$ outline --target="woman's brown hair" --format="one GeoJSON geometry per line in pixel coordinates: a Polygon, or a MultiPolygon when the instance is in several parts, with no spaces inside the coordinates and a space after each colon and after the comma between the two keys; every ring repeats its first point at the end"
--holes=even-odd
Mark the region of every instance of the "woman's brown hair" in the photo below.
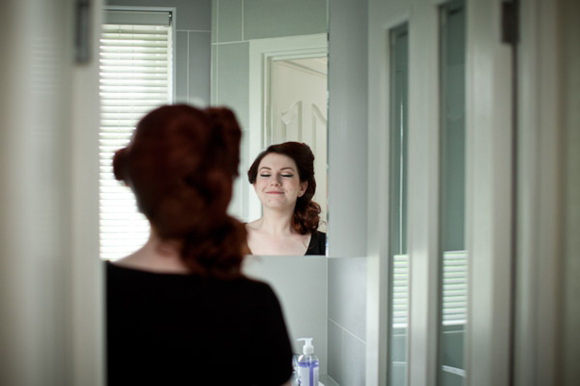
{"type": "Polygon", "coordinates": [[[128,146],[116,152],[113,159],[113,169],[116,179],[125,182],[134,192],[139,210],[147,217],[155,231],[162,239],[182,241],[181,257],[191,273],[225,278],[239,276],[243,257],[242,249],[246,241],[245,226],[226,213],[232,194],[233,181],[238,175],[239,153],[241,130],[233,112],[226,108],[213,108],[201,110],[185,104],[160,106],[143,117],[139,123],[128,146]]]}
{"type": "Polygon", "coordinates": [[[316,190],[316,182],[314,176],[314,155],[309,146],[303,143],[295,142],[286,142],[284,143],[271,145],[257,156],[248,171],[248,178],[250,183],[254,184],[256,180],[260,163],[265,156],[272,153],[284,155],[292,159],[296,164],[299,176],[301,182],[307,182],[307,188],[304,194],[297,199],[292,222],[292,226],[295,231],[300,234],[306,234],[316,232],[319,226],[321,209],[320,205],[312,200],[316,190]]]}

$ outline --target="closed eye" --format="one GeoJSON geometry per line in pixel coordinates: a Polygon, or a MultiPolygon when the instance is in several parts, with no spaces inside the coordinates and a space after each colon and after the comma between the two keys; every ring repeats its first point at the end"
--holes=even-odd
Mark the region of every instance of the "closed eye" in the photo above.
{"type": "Polygon", "coordinates": [[[283,174],[280,176],[288,178],[291,178],[295,175],[291,174],[283,174]]]}
{"type": "Polygon", "coordinates": [[[260,174],[260,177],[266,178],[272,176],[269,174],[263,173],[265,174],[260,174]]]}

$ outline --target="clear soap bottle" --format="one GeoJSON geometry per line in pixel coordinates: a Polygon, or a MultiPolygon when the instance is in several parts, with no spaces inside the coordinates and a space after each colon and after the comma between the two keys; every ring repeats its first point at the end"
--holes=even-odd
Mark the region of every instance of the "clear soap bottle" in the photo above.
{"type": "Polygon", "coordinates": [[[298,374],[297,384],[301,386],[318,386],[319,382],[319,360],[314,353],[314,348],[312,344],[313,338],[301,338],[297,341],[304,341],[305,343],[303,347],[303,354],[298,357],[297,364],[297,376],[298,374]]]}

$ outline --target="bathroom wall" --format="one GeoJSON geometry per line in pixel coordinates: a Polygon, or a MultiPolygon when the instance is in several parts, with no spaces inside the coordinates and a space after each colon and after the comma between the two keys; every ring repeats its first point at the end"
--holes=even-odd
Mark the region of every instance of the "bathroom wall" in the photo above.
{"type": "Polygon", "coordinates": [[[176,9],[176,32],[174,37],[175,55],[175,102],[185,102],[202,107],[209,105],[210,101],[211,38],[211,13],[212,7],[211,0],[106,0],[107,6],[158,7],[171,7],[176,9]]]}

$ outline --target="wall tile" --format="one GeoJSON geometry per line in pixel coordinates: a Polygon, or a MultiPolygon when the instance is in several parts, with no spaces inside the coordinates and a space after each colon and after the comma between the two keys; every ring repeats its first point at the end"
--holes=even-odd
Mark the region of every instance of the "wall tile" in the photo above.
{"type": "Polygon", "coordinates": [[[163,6],[176,6],[178,11],[176,28],[180,30],[183,29],[197,31],[211,31],[211,4],[212,0],[162,0],[164,1],[157,0],[157,3],[163,3],[163,6]]]}
{"type": "Polygon", "coordinates": [[[211,27],[211,4],[212,0],[129,0],[106,0],[107,5],[142,7],[175,7],[177,10],[177,22],[176,26],[177,30],[185,30],[210,31],[211,27]]]}
{"type": "Polygon", "coordinates": [[[230,205],[228,209],[228,213],[233,216],[242,221],[247,222],[254,220],[248,218],[247,208],[245,208],[243,204],[247,201],[248,189],[249,183],[247,179],[247,170],[249,169],[247,152],[248,146],[248,134],[247,130],[242,130],[242,138],[240,148],[240,155],[239,176],[234,183],[234,193],[230,205]]]}
{"type": "Polygon", "coordinates": [[[175,93],[176,97],[175,102],[188,102],[187,73],[189,69],[188,58],[188,31],[177,31],[175,39],[175,80],[175,93]]]}
{"type": "Polygon", "coordinates": [[[367,256],[367,227],[368,213],[367,174],[368,134],[366,129],[368,121],[368,31],[366,24],[368,17],[367,1],[333,0],[329,18],[329,67],[328,86],[330,98],[328,114],[329,130],[332,134],[328,144],[328,157],[330,164],[328,175],[329,206],[331,219],[328,224],[329,242],[328,250],[329,256],[367,256]],[[347,205],[333,205],[333,203],[350,203],[347,205]]]}
{"type": "Polygon", "coordinates": [[[242,127],[247,129],[249,119],[248,115],[249,107],[249,97],[248,93],[249,87],[249,43],[235,43],[231,44],[221,44],[217,46],[217,53],[218,59],[217,70],[219,74],[218,89],[218,97],[216,103],[227,106],[236,106],[235,112],[242,127]]]}
{"type": "Polygon", "coordinates": [[[329,258],[329,319],[335,322],[358,337],[362,340],[366,340],[366,258],[329,258]]]}
{"type": "Polygon", "coordinates": [[[211,105],[216,105],[218,98],[217,94],[218,71],[218,67],[217,65],[219,60],[218,56],[218,52],[217,45],[211,45],[211,75],[210,73],[211,80],[210,95],[211,101],[211,105]]]}
{"type": "Polygon", "coordinates": [[[341,384],[342,380],[342,366],[343,342],[342,337],[343,333],[343,329],[335,323],[331,321],[328,321],[328,363],[327,372],[337,383],[341,384]]]}
{"type": "Polygon", "coordinates": [[[212,0],[211,3],[211,42],[212,44],[217,42],[217,36],[218,14],[218,4],[219,0],[212,0]]]}
{"type": "Polygon", "coordinates": [[[322,33],[327,32],[327,0],[299,0],[287,1],[255,0],[246,0],[244,3],[244,39],[254,39],[322,33]]]}
{"type": "Polygon", "coordinates": [[[219,42],[238,42],[243,40],[242,32],[243,12],[241,0],[218,0],[218,11],[217,40],[219,42]]]}
{"type": "MultiPolygon", "coordinates": [[[[242,203],[246,203],[249,202],[249,194],[255,194],[249,184],[247,177],[247,172],[250,166],[254,159],[249,159],[249,147],[250,139],[249,130],[243,127],[242,137],[242,141],[240,163],[240,179],[243,183],[241,191],[242,203]]],[[[249,218],[249,213],[247,205],[242,204],[240,210],[240,218],[246,219],[248,222],[255,220],[249,218]]]]}
{"type": "Polygon", "coordinates": [[[210,87],[211,57],[210,42],[211,38],[209,32],[189,32],[189,39],[189,102],[200,107],[206,107],[210,102],[210,87]]]}
{"type": "Polygon", "coordinates": [[[366,358],[366,344],[357,338],[347,332],[343,333],[343,351],[342,374],[342,381],[338,383],[342,386],[365,386],[366,358]]]}

